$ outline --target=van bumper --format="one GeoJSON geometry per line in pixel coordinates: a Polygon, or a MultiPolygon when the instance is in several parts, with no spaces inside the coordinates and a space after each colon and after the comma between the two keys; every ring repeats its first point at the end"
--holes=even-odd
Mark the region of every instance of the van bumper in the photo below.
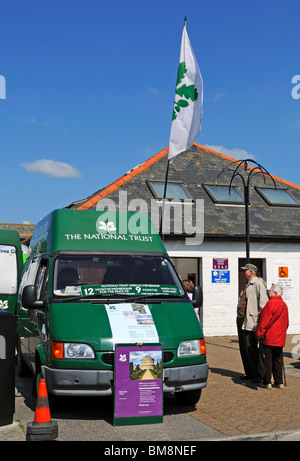
{"type": "Polygon", "coordinates": [[[88,395],[92,396],[107,395],[111,395],[113,386],[113,371],[109,370],[98,370],[56,369],[50,368],[46,366],[42,366],[42,372],[47,384],[47,389],[51,394],[68,396],[75,395],[73,396],[88,395]]]}
{"type": "Polygon", "coordinates": [[[173,392],[186,391],[190,391],[194,390],[201,389],[207,386],[208,370],[208,363],[202,364],[189,366],[166,368],[164,370],[164,376],[163,391],[166,393],[173,392]]]}
{"type": "MultiPolygon", "coordinates": [[[[71,396],[89,395],[91,396],[112,395],[114,375],[113,371],[109,370],[78,370],[54,369],[46,366],[42,366],[42,374],[46,381],[48,392],[54,395],[71,396]]],[[[181,391],[186,391],[200,389],[206,387],[208,374],[208,363],[191,366],[164,368],[163,390],[165,393],[181,391]]]]}

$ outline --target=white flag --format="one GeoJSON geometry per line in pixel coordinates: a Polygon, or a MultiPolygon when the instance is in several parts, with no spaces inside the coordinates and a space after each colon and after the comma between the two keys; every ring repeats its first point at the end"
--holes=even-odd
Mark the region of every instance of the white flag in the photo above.
{"type": "Polygon", "coordinates": [[[169,150],[168,159],[172,161],[175,156],[191,147],[195,139],[199,135],[201,128],[201,121],[203,113],[203,88],[202,77],[194,54],[190,43],[185,24],[183,31],[181,45],[180,58],[175,95],[174,109],[173,113],[169,144],[169,150]]]}

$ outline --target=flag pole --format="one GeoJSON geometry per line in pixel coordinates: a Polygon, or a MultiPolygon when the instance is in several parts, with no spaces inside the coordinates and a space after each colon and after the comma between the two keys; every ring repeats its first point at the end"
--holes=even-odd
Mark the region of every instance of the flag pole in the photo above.
{"type": "Polygon", "coordinates": [[[167,184],[169,171],[170,159],[168,159],[167,164],[165,179],[164,189],[163,198],[162,209],[162,213],[160,223],[160,227],[159,234],[162,239],[163,233],[163,227],[164,213],[166,194],[167,188],[167,184]]]}

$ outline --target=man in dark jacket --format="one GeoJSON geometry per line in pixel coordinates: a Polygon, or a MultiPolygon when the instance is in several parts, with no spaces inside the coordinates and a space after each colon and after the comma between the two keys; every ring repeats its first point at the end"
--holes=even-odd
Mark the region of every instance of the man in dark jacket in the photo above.
{"type": "Polygon", "coordinates": [[[273,372],[274,382],[273,387],[279,388],[283,388],[283,347],[285,346],[286,338],[286,333],[289,323],[288,308],[281,296],[283,292],[282,286],[280,285],[273,284],[269,291],[269,295],[270,299],[261,312],[260,315],[257,331],[258,338],[263,340],[266,360],[266,373],[263,382],[265,387],[269,389],[272,387],[271,378],[273,372]]]}
{"type": "Polygon", "coordinates": [[[258,268],[255,265],[248,263],[242,268],[245,272],[247,282],[240,295],[237,308],[237,326],[239,342],[239,346],[245,374],[240,377],[246,380],[250,379],[256,383],[260,383],[262,378],[258,369],[258,353],[256,332],[259,314],[259,313],[268,301],[267,290],[262,280],[257,277],[258,268]]]}

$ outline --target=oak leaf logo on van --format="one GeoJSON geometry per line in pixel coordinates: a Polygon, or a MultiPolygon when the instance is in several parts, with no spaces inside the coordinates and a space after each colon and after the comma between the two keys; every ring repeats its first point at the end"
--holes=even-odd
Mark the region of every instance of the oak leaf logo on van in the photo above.
{"type": "Polygon", "coordinates": [[[9,305],[8,307],[8,300],[0,300],[0,309],[8,309],[9,305]]]}
{"type": "Polygon", "coordinates": [[[105,223],[104,221],[98,220],[97,219],[97,224],[96,226],[99,233],[108,232],[115,232],[117,229],[114,223],[115,222],[109,222],[105,223]]]}

